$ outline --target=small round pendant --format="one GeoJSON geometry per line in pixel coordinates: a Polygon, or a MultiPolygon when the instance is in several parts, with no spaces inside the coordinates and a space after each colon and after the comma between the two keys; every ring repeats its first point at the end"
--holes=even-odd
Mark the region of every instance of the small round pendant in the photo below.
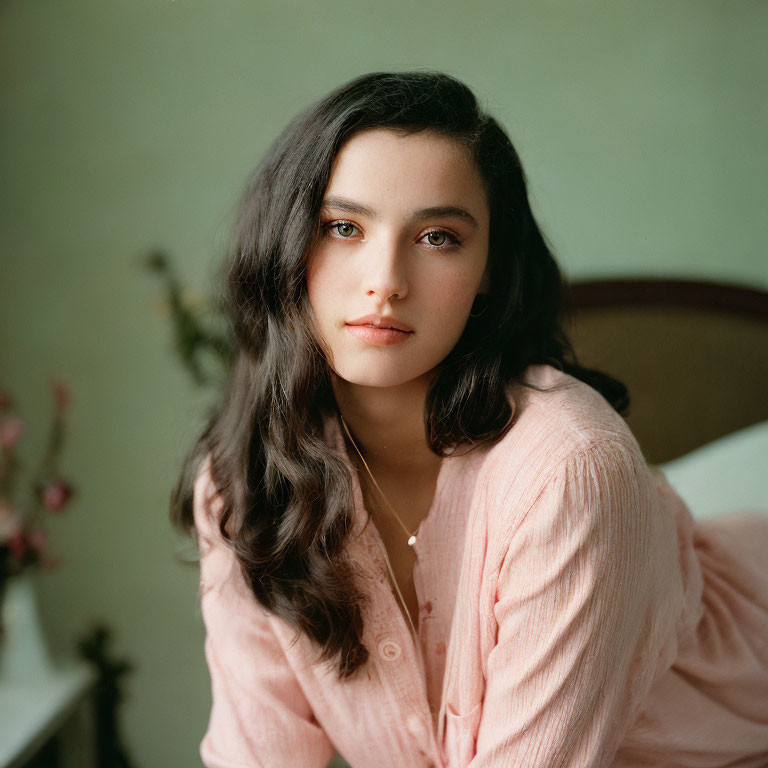
{"type": "Polygon", "coordinates": [[[412,535],[408,540],[408,544],[409,546],[413,546],[415,544],[416,540],[416,536],[414,535],[412,535]]]}

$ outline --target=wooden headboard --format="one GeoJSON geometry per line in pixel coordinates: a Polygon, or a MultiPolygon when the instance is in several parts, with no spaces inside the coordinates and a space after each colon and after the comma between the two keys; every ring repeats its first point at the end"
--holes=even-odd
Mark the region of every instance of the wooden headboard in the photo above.
{"type": "Polygon", "coordinates": [[[565,325],[580,364],[599,369],[621,380],[628,387],[630,399],[628,423],[649,462],[657,465],[678,457],[702,445],[744,427],[768,419],[768,292],[739,285],[674,279],[625,279],[572,281],[573,318],[565,325]]]}

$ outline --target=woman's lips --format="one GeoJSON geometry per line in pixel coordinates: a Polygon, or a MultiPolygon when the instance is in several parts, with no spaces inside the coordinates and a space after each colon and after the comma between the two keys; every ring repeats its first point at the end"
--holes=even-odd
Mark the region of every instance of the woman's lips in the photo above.
{"type": "Polygon", "coordinates": [[[346,328],[350,333],[364,342],[376,346],[382,346],[396,344],[408,338],[413,332],[405,332],[393,329],[379,328],[367,325],[351,325],[347,324],[346,328]]]}

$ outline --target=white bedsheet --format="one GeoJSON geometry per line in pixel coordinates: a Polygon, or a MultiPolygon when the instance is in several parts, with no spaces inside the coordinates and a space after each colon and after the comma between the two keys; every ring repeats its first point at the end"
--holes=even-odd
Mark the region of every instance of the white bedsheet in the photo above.
{"type": "Polygon", "coordinates": [[[768,515],[768,420],[722,437],[683,456],[660,466],[660,468],[690,508],[694,517],[701,519],[748,509],[761,511],[768,515]]]}

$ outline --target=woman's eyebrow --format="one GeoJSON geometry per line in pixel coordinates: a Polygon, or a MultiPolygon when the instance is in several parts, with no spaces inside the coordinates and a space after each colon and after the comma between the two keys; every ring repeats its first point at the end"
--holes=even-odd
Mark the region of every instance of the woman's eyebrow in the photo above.
{"type": "MultiPolygon", "coordinates": [[[[458,217],[468,222],[475,228],[479,227],[477,220],[470,212],[460,206],[452,205],[439,205],[416,210],[408,216],[407,223],[414,223],[425,219],[438,218],[458,217]]],[[[373,209],[351,200],[336,196],[329,196],[322,201],[321,208],[333,208],[366,216],[370,218],[376,218],[376,213],[373,209]]]]}

